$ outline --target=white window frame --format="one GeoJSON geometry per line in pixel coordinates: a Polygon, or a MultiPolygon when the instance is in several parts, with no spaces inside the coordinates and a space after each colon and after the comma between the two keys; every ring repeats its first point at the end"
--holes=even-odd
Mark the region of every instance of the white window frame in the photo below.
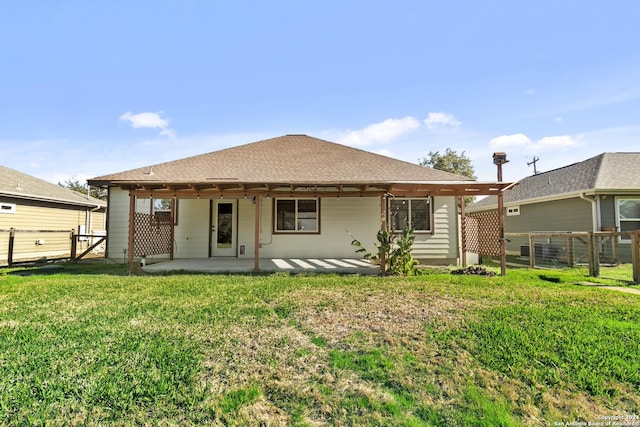
{"type": "MultiPolygon", "coordinates": [[[[632,200],[640,203],[640,197],[615,197],[615,214],[616,224],[618,231],[622,232],[621,222],[629,221],[636,222],[640,221],[640,218],[629,218],[621,219],[619,207],[621,202],[632,200]]],[[[620,236],[620,242],[630,242],[631,239],[620,236]]]]}
{"type": "Polygon", "coordinates": [[[433,197],[393,197],[395,198],[388,198],[387,209],[389,221],[387,222],[387,226],[390,231],[398,233],[402,232],[402,228],[398,229],[393,229],[393,222],[392,218],[393,212],[392,206],[393,202],[407,202],[408,204],[407,218],[409,222],[408,226],[412,226],[411,221],[412,201],[418,200],[423,201],[427,200],[428,206],[428,210],[429,216],[428,220],[429,228],[428,230],[418,229],[414,229],[414,233],[419,234],[434,234],[434,223],[433,218],[434,216],[433,197]]]}
{"type": "Polygon", "coordinates": [[[320,234],[320,203],[319,198],[275,198],[273,205],[273,234],[320,234]],[[282,201],[294,201],[294,220],[297,228],[293,230],[287,229],[278,229],[278,203],[282,201]],[[316,218],[315,216],[316,228],[311,230],[302,228],[301,221],[302,221],[299,217],[299,201],[311,201],[315,202],[315,210],[316,218]]]}
{"type": "MultiPolygon", "coordinates": [[[[171,205],[172,201],[171,198],[151,198],[151,208],[152,212],[151,213],[154,217],[158,214],[170,217],[171,213],[171,205]],[[167,201],[169,205],[168,207],[157,206],[163,203],[163,201],[167,201]]],[[[174,205],[175,212],[174,213],[174,225],[178,225],[178,201],[176,198],[174,205]]]]}
{"type": "Polygon", "coordinates": [[[16,204],[6,203],[0,203],[0,213],[3,214],[15,214],[16,212],[16,204]]]}
{"type": "Polygon", "coordinates": [[[509,216],[519,216],[520,214],[520,206],[514,206],[510,207],[507,207],[506,210],[506,215],[509,216]]]}

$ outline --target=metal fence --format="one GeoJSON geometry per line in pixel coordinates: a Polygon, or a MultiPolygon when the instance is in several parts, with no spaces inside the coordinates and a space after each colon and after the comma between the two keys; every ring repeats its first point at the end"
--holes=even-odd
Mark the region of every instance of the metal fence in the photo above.
{"type": "Polygon", "coordinates": [[[511,253],[515,258],[528,263],[531,268],[565,268],[579,266],[588,266],[590,276],[597,277],[608,277],[631,281],[640,285],[640,231],[633,232],[562,232],[544,233],[540,232],[522,233],[506,233],[505,237],[511,241],[511,247],[519,247],[519,253],[511,253]],[[615,268],[615,272],[607,269],[615,268]]]}
{"type": "Polygon", "coordinates": [[[76,234],[75,230],[27,230],[10,228],[12,229],[0,229],[0,266],[11,266],[15,264],[64,259],[76,260],[91,254],[104,257],[106,234],[76,234]]]}

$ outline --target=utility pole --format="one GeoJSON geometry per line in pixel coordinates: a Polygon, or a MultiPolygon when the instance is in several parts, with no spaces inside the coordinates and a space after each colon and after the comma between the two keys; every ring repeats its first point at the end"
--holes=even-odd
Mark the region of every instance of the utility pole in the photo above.
{"type": "Polygon", "coordinates": [[[537,171],[536,164],[539,159],[538,157],[534,156],[533,160],[531,162],[527,162],[527,166],[531,166],[533,163],[534,171],[534,175],[537,175],[537,171]]]}

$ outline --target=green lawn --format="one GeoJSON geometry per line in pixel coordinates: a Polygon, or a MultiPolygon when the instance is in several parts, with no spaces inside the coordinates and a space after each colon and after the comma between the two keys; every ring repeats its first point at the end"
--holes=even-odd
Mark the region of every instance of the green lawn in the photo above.
{"type": "Polygon", "coordinates": [[[441,270],[413,278],[390,278],[318,275],[228,276],[187,275],[127,277],[119,268],[72,267],[25,276],[0,272],[0,425],[370,425],[443,426],[552,425],[557,422],[598,421],[600,416],[640,415],[640,296],[575,284],[587,280],[580,271],[509,270],[507,277],[455,276],[441,270]]]}

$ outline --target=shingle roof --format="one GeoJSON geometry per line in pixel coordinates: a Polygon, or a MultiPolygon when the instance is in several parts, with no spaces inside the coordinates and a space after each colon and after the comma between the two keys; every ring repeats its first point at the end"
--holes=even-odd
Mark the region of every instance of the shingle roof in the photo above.
{"type": "Polygon", "coordinates": [[[87,199],[87,196],[63,187],[0,165],[0,196],[36,200],[48,201],[79,206],[107,206],[104,201],[91,197],[87,199]]]}
{"type": "MultiPolygon", "coordinates": [[[[640,174],[636,171],[640,162],[640,153],[630,152],[628,153],[603,153],[590,159],[550,171],[527,177],[519,181],[517,186],[504,194],[504,203],[513,203],[552,197],[574,197],[581,192],[604,192],[627,191],[640,192],[640,174]]],[[[495,208],[497,204],[497,196],[489,196],[470,206],[469,211],[495,208]]]]}
{"type": "Polygon", "coordinates": [[[245,183],[285,183],[342,184],[372,182],[414,182],[469,181],[469,178],[417,165],[305,135],[287,135],[269,139],[169,162],[135,169],[94,178],[88,181],[93,185],[104,185],[122,183],[157,183],[161,182],[186,183],[240,182],[245,183]]]}

